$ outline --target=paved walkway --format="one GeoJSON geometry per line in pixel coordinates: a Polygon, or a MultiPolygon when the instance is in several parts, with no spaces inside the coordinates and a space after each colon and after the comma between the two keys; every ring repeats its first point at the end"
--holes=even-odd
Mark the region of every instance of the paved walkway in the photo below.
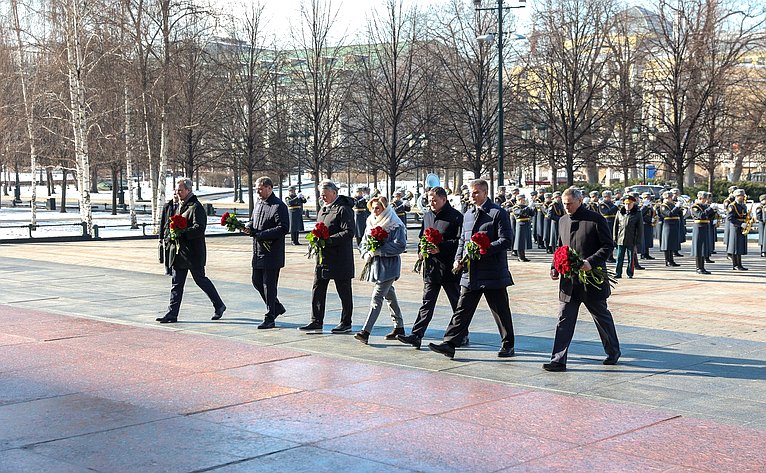
{"type": "MultiPolygon", "coordinates": [[[[755,269],[743,274],[719,269],[711,278],[697,278],[683,261],[685,271],[667,269],[654,262],[635,279],[621,281],[611,301],[624,351],[620,366],[604,367],[597,333],[586,315],[580,321],[567,373],[546,373],[539,368],[550,352],[555,316],[555,284],[545,279],[549,257],[533,253],[533,264],[511,263],[516,285],[510,291],[519,356],[505,361],[495,357],[500,337],[483,304],[472,327],[471,347],[459,351],[455,361],[381,338],[390,327],[381,319],[368,347],[347,336],[307,336],[294,329],[308,320],[311,267],[299,248],[291,247],[280,290],[289,314],[278,319],[280,330],[256,331],[264,307],[249,285],[249,240],[234,237],[210,239],[209,272],[230,308],[220,322],[209,321],[213,308],[191,283],[178,325],[160,326],[152,321],[166,306],[169,281],[153,261],[156,248],[152,242],[87,242],[74,244],[1,246],[0,254],[0,472],[320,471],[686,471],[765,471],[766,455],[759,446],[766,423],[766,318],[763,309],[764,260],[751,255],[744,262],[755,269]]],[[[414,319],[420,291],[417,275],[406,273],[398,285],[408,323],[414,319]]],[[[363,322],[371,286],[355,282],[355,324],[363,322]]],[[[442,303],[428,335],[438,339],[449,315],[442,303]]],[[[329,295],[327,329],[338,320],[339,302],[329,295]]],[[[415,261],[412,249],[405,257],[405,268],[415,261]]]]}

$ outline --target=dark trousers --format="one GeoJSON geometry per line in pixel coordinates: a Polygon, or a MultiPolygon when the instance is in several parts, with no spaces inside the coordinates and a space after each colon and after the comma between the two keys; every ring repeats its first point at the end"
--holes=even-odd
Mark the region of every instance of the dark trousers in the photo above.
{"type": "Polygon", "coordinates": [[[299,241],[299,232],[297,231],[293,232],[291,232],[291,241],[293,245],[297,245],[300,244],[299,241]]]}
{"type": "Polygon", "coordinates": [[[570,302],[560,302],[559,315],[559,320],[556,327],[555,337],[551,361],[566,364],[567,360],[568,349],[574,334],[580,305],[584,304],[593,317],[595,323],[605,351],[608,356],[615,355],[620,351],[619,344],[612,315],[608,309],[606,299],[599,299],[587,298],[581,285],[575,285],[570,302]]]}
{"type": "Polygon", "coordinates": [[[455,312],[445,332],[444,341],[453,347],[459,347],[468,331],[469,326],[482,295],[483,294],[497,325],[501,338],[502,348],[513,347],[515,343],[511,312],[506,288],[496,289],[483,289],[469,290],[462,286],[455,312]]]}
{"type": "Polygon", "coordinates": [[[170,303],[166,317],[177,318],[178,316],[188,273],[191,272],[194,281],[200,289],[202,289],[208,297],[216,310],[223,306],[224,304],[212,282],[205,275],[204,267],[188,269],[182,268],[178,268],[174,266],[172,269],[172,282],[170,303]]]}
{"type": "MultiPolygon", "coordinates": [[[[326,297],[328,285],[330,280],[320,278],[315,274],[312,290],[312,322],[316,322],[323,323],[325,313],[326,297]]],[[[341,302],[342,308],[340,324],[351,325],[352,321],[353,303],[351,279],[334,279],[336,289],[341,302]]]]}
{"type": "Polygon", "coordinates": [[[432,318],[440,290],[443,288],[454,314],[456,310],[460,294],[459,280],[457,278],[446,281],[437,282],[425,281],[423,290],[422,303],[412,329],[412,334],[417,336],[423,338],[432,318]]]}
{"type": "Polygon", "coordinates": [[[274,319],[280,314],[285,312],[284,308],[277,296],[277,288],[280,270],[279,268],[273,269],[253,268],[252,276],[251,280],[254,287],[259,294],[267,307],[267,311],[264,318],[270,319],[274,319]]]}
{"type": "Polygon", "coordinates": [[[622,245],[618,245],[617,248],[616,271],[616,275],[622,276],[622,270],[625,263],[625,258],[627,255],[627,260],[626,271],[628,276],[631,277],[634,275],[635,263],[636,258],[633,249],[622,245]]]}

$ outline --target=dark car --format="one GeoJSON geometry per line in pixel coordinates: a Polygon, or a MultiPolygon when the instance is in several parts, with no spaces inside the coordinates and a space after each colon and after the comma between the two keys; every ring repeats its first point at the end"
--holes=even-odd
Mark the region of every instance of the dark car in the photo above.
{"type": "Polygon", "coordinates": [[[655,199],[661,198],[661,195],[665,188],[663,186],[653,185],[634,185],[627,188],[626,187],[626,191],[633,192],[638,192],[640,196],[645,192],[649,192],[653,194],[655,199]]]}

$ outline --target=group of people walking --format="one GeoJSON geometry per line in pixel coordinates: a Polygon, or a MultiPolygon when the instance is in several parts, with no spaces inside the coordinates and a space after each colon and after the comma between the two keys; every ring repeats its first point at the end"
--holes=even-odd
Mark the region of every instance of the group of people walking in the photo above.
{"type": "MultiPolygon", "coordinates": [[[[418,250],[423,278],[422,303],[410,333],[406,335],[404,319],[394,286],[401,274],[401,254],[406,251],[407,235],[405,222],[398,214],[396,206],[380,196],[370,197],[361,192],[356,199],[340,195],[333,181],[322,181],[318,188],[322,204],[317,216],[317,228],[326,228],[326,236],[316,243],[318,250],[313,278],[310,322],[298,329],[310,333],[323,331],[327,288],[331,279],[334,283],[342,306],[340,321],[330,332],[338,334],[351,332],[353,307],[352,288],[356,260],[365,263],[364,279],[373,284],[370,304],[364,324],[354,337],[366,345],[386,300],[394,327],[385,337],[419,349],[434,312],[439,292],[444,291],[453,314],[440,343],[429,343],[429,349],[453,359],[458,348],[467,342],[469,326],[482,297],[486,300],[499,331],[501,342],[497,356],[503,358],[515,356],[515,338],[507,288],[514,283],[508,264],[508,253],[514,246],[529,245],[531,238],[519,240],[518,228],[536,217],[530,211],[515,213],[515,230],[508,212],[490,198],[486,181],[477,178],[469,183],[470,206],[462,213],[450,205],[446,191],[440,187],[428,189],[428,207],[423,216],[418,250]]],[[[252,283],[268,308],[258,329],[276,328],[276,319],[286,311],[277,295],[279,272],[285,264],[285,235],[291,231],[289,207],[273,193],[273,182],[267,176],[256,180],[257,199],[250,222],[240,230],[253,238],[252,283]]],[[[205,255],[205,213],[192,191],[190,179],[180,179],[177,184],[178,205],[169,209],[169,214],[187,216],[188,226],[172,235],[166,223],[160,238],[175,256],[169,266],[172,276],[171,302],[167,314],[157,320],[161,323],[177,322],[186,274],[191,271],[195,281],[206,293],[214,306],[213,320],[221,319],[226,307],[210,281],[204,275],[205,255]]],[[[612,316],[605,303],[611,291],[608,280],[595,286],[584,284],[577,278],[561,277],[552,266],[550,278],[560,281],[559,316],[550,362],[542,366],[549,371],[564,371],[580,305],[584,304],[594,318],[607,356],[603,364],[615,364],[620,356],[619,344],[612,316]]],[[[582,257],[584,270],[603,267],[614,251],[613,228],[604,216],[585,207],[581,190],[570,188],[552,198],[558,203],[556,238],[551,248],[567,245],[582,257]]]]}

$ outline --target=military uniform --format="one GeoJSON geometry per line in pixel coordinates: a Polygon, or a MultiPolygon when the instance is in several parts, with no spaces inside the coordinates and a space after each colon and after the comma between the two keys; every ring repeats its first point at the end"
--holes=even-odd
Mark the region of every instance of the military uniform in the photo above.
{"type": "Polygon", "coordinates": [[[365,231],[367,218],[370,216],[370,212],[367,207],[368,201],[368,196],[363,195],[360,197],[355,198],[353,207],[355,220],[354,223],[354,235],[358,246],[360,243],[365,231]]]}
{"type": "Polygon", "coordinates": [[[760,198],[761,205],[756,209],[755,216],[757,222],[759,227],[759,237],[758,241],[760,250],[760,257],[766,257],[766,195],[762,195],[760,198]]]}
{"type": "Polygon", "coordinates": [[[545,214],[544,198],[541,194],[532,202],[535,209],[535,214],[533,224],[534,224],[533,229],[535,242],[537,243],[538,249],[545,249],[544,238],[545,214]]]}
{"type": "MultiPolygon", "coordinates": [[[[731,186],[728,190],[729,196],[723,201],[723,209],[727,212],[730,205],[735,200],[732,193],[736,190],[736,186],[731,186]]],[[[730,256],[728,249],[730,230],[727,217],[724,225],[723,240],[724,245],[727,249],[727,256],[730,256]]]]}
{"type": "Polygon", "coordinates": [[[303,218],[303,206],[308,200],[301,194],[293,194],[288,196],[285,202],[287,206],[289,215],[289,230],[291,235],[292,245],[300,245],[299,238],[299,233],[304,231],[303,218]]]}
{"type": "MultiPolygon", "coordinates": [[[[614,228],[614,224],[617,214],[620,208],[611,201],[601,201],[598,206],[598,211],[605,219],[609,228],[614,228]]],[[[612,254],[609,254],[607,261],[612,263],[616,262],[612,254]]]]}
{"type": "Polygon", "coordinates": [[[549,252],[553,253],[557,247],[559,239],[558,225],[560,218],[564,215],[565,211],[563,204],[557,201],[552,201],[549,206],[547,214],[549,222],[550,229],[548,243],[549,252]]]}
{"type": "Polygon", "coordinates": [[[649,253],[649,249],[653,248],[654,235],[654,231],[656,212],[651,203],[641,206],[641,212],[643,228],[643,238],[639,245],[639,251],[642,258],[647,260],[654,259],[649,253]]]}
{"type": "Polygon", "coordinates": [[[404,224],[406,229],[407,222],[406,219],[407,212],[411,211],[411,206],[409,202],[400,198],[392,202],[391,204],[393,207],[396,214],[404,224]]]}
{"type": "Polygon", "coordinates": [[[675,252],[679,251],[681,246],[679,239],[680,234],[678,228],[680,224],[680,220],[683,210],[671,202],[666,201],[661,204],[659,208],[659,215],[663,218],[663,223],[660,244],[660,249],[665,253],[665,262],[666,266],[681,266],[674,262],[674,256],[675,252]]]}
{"type": "Polygon", "coordinates": [[[525,251],[532,248],[532,235],[531,228],[532,220],[536,214],[535,209],[519,201],[512,209],[512,213],[515,218],[515,232],[513,250],[517,252],[519,261],[526,262],[530,261],[525,257],[525,251]]]}
{"type": "Polygon", "coordinates": [[[710,246],[710,234],[711,228],[710,223],[715,213],[714,209],[703,203],[697,202],[691,206],[690,210],[693,221],[692,232],[692,239],[691,256],[695,257],[696,265],[696,272],[699,274],[711,274],[705,268],[704,264],[713,252],[710,246]]]}
{"type": "Polygon", "coordinates": [[[727,254],[731,255],[733,265],[733,269],[740,270],[747,270],[742,265],[741,256],[747,254],[747,236],[742,233],[742,227],[748,215],[748,210],[746,204],[734,201],[727,208],[727,216],[729,231],[729,238],[727,248],[727,254]]]}

